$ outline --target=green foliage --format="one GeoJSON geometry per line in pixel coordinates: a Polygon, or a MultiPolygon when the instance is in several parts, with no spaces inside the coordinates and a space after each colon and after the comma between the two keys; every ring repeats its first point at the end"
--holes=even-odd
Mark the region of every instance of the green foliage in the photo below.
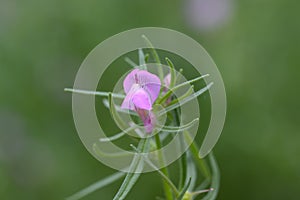
{"type": "Polygon", "coordinates": [[[133,171],[135,173],[127,173],[126,177],[117,193],[113,199],[114,200],[121,200],[125,199],[125,198],[132,188],[137,181],[140,176],[143,169],[144,164],[144,160],[140,153],[145,153],[149,151],[149,139],[141,139],[141,141],[140,141],[137,149],[139,151],[134,158],[130,167],[129,171],[133,171]]]}
{"type": "Polygon", "coordinates": [[[177,198],[179,200],[183,200],[184,197],[191,183],[191,176],[188,180],[188,181],[185,186],[184,186],[182,190],[177,198]]]}
{"type": "Polygon", "coordinates": [[[211,186],[209,187],[213,188],[213,192],[209,192],[203,199],[204,200],[214,200],[218,197],[217,196],[219,190],[220,182],[220,174],[218,166],[215,158],[212,152],[209,155],[209,159],[212,170],[211,186]]]}
{"type": "MultiPolygon", "coordinates": [[[[136,183],[141,175],[145,162],[155,170],[162,177],[166,200],[172,200],[175,198],[179,200],[189,199],[189,195],[192,199],[192,196],[203,192],[201,191],[191,193],[187,190],[193,190],[197,179],[197,174],[194,161],[199,164],[199,170],[212,181],[211,186],[217,188],[213,193],[206,196],[206,200],[213,200],[216,196],[219,184],[219,175],[216,163],[211,154],[210,158],[212,169],[212,178],[208,168],[208,167],[203,160],[198,157],[197,153],[199,150],[196,144],[192,141],[191,149],[179,159],[180,173],[179,185],[178,188],[174,185],[171,179],[168,168],[164,167],[160,170],[145,156],[141,153],[146,153],[150,150],[161,148],[165,138],[159,136],[163,133],[169,135],[173,133],[180,134],[182,146],[185,138],[191,143],[191,138],[188,131],[194,124],[199,122],[198,118],[186,124],[178,126],[180,124],[178,108],[174,107],[168,111],[171,116],[174,116],[174,121],[169,125],[163,125],[157,124],[159,131],[154,137],[154,143],[152,138],[140,139],[137,149],[132,143],[130,145],[136,153],[133,159],[128,173],[113,200],[124,200],[136,183]],[[190,156],[191,153],[194,157],[190,156]]],[[[108,98],[106,105],[109,109],[112,117],[119,126],[124,128],[124,131],[110,137],[104,138],[100,138],[100,142],[114,141],[124,136],[126,132],[135,130],[136,125],[126,128],[126,124],[118,114],[123,110],[118,108],[113,101],[113,96],[119,97],[117,94],[102,92],[94,92],[72,89],[66,89],[69,91],[84,94],[100,95],[108,98]]],[[[171,79],[171,84],[173,91],[182,87],[200,80],[207,76],[205,75],[180,84],[176,84],[175,69],[173,63],[167,57],[166,61],[170,67],[171,79]]],[[[100,185],[96,183],[91,186],[72,196],[71,198],[80,198],[102,187],[106,183],[114,179],[116,177],[110,178],[102,180],[100,185]]],[[[144,53],[141,48],[138,50],[139,66],[133,66],[142,70],[146,70],[145,59],[144,53]]],[[[181,97],[183,102],[185,103],[192,99],[196,98],[210,87],[206,87],[206,90],[201,90],[194,94],[189,92],[189,95],[185,94],[181,97]]],[[[96,154],[102,156],[122,156],[122,154],[114,155],[102,152],[95,143],[93,147],[96,154]]],[[[172,96],[172,92],[167,91],[165,95],[156,103],[162,103],[172,96]]],[[[165,155],[160,152],[156,159],[162,164],[164,164],[165,155]]],[[[134,62],[129,59],[126,59],[128,63],[134,65],[134,62]]],[[[154,57],[158,53],[153,49],[152,49],[154,57]]],[[[172,104],[172,106],[176,106],[177,102],[172,104]]]]}
{"type": "Polygon", "coordinates": [[[114,174],[102,179],[95,183],[82,190],[67,198],[65,199],[68,200],[77,200],[82,198],[93,192],[102,188],[120,179],[125,176],[125,173],[123,172],[118,172],[114,174]]]}
{"type": "MultiPolygon", "coordinates": [[[[300,160],[295,158],[299,150],[299,94],[296,87],[300,85],[299,72],[299,55],[298,38],[300,31],[298,12],[300,1],[285,1],[281,0],[263,1],[233,1],[235,5],[230,21],[218,29],[206,32],[191,29],[184,19],[184,6],[187,1],[168,1],[154,0],[149,3],[142,1],[123,1],[25,0],[1,0],[0,5],[0,128],[0,193],[1,199],[47,200],[60,199],[112,171],[102,165],[85,151],[74,127],[71,110],[72,95],[62,93],[62,88],[72,87],[75,75],[83,59],[93,47],[110,36],[133,27],[156,26],[178,30],[191,36],[202,44],[213,57],[221,72],[226,86],[228,99],[228,115],[224,133],[214,151],[222,169],[222,185],[219,199],[224,200],[241,199],[245,200],[262,199],[280,200],[285,199],[297,199],[300,195],[300,186],[299,172],[300,160]]],[[[158,177],[145,175],[146,182],[130,199],[152,200],[157,196],[162,196],[160,186],[154,180],[158,177]],[[153,185],[149,191],[148,183],[153,185]]],[[[89,200],[110,199],[117,185],[111,185],[105,189],[88,196],[89,200]]],[[[185,69],[184,62],[172,59],[176,66],[184,68],[184,74],[189,77],[193,77],[193,71],[185,69]]],[[[118,77],[119,70],[114,70],[105,74],[110,80],[118,77]]],[[[97,90],[109,91],[109,82],[105,82],[97,90]]],[[[115,67],[119,69],[126,66],[126,64],[115,67]]],[[[118,131],[110,128],[111,133],[118,131]]],[[[101,108],[101,112],[105,112],[105,107],[101,108]]],[[[204,185],[202,189],[209,188],[204,185]]]]}

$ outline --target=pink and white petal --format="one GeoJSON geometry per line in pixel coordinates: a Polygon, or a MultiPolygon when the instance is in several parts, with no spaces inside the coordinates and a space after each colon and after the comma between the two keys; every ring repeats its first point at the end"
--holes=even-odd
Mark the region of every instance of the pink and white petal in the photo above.
{"type": "Polygon", "coordinates": [[[149,94],[151,98],[151,103],[152,103],[156,100],[158,96],[160,91],[161,83],[159,77],[154,74],[150,73],[149,72],[144,70],[140,70],[138,73],[138,80],[140,85],[144,87],[149,94]]]}
{"type": "Polygon", "coordinates": [[[135,93],[139,88],[138,85],[134,84],[130,89],[130,90],[126,95],[122,103],[121,108],[125,109],[134,110],[135,110],[135,107],[132,101],[132,99],[135,93]]]}
{"type": "Polygon", "coordinates": [[[160,92],[161,85],[155,84],[157,83],[149,83],[145,85],[144,88],[147,91],[151,98],[151,103],[152,105],[157,98],[160,92]]]}
{"type": "Polygon", "coordinates": [[[145,70],[139,70],[137,73],[138,77],[138,81],[140,82],[137,82],[141,85],[145,85],[150,83],[152,84],[159,85],[160,87],[161,83],[159,77],[154,74],[151,73],[145,70]]]}
{"type": "Polygon", "coordinates": [[[124,109],[135,110],[135,109],[134,105],[132,101],[132,95],[126,95],[126,96],[123,101],[121,105],[121,108],[124,109]]]}
{"type": "Polygon", "coordinates": [[[126,94],[130,91],[131,87],[136,83],[137,83],[136,81],[136,77],[138,77],[137,75],[140,70],[139,69],[135,69],[131,71],[125,78],[123,82],[123,87],[126,94]]]}
{"type": "Polygon", "coordinates": [[[132,101],[136,108],[148,110],[151,110],[152,108],[151,97],[149,95],[144,89],[140,88],[141,89],[136,90],[132,97],[132,101]]]}

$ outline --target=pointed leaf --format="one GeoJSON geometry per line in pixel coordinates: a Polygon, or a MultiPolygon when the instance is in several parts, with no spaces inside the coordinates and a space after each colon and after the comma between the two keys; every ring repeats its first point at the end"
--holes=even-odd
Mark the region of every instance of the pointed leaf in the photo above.
{"type": "Polygon", "coordinates": [[[210,185],[210,178],[206,178],[201,184],[197,186],[195,190],[197,191],[200,190],[204,190],[204,189],[209,187],[210,185]]]}
{"type": "Polygon", "coordinates": [[[123,131],[119,133],[109,137],[101,138],[98,140],[101,142],[109,142],[114,141],[121,138],[122,137],[126,135],[126,133],[127,132],[123,131]]]}
{"type": "Polygon", "coordinates": [[[188,144],[191,144],[189,149],[192,155],[197,167],[205,177],[206,178],[210,178],[211,176],[211,174],[205,159],[200,159],[198,155],[199,149],[194,140],[193,142],[189,132],[188,131],[184,131],[183,133],[188,144]]]}
{"type": "Polygon", "coordinates": [[[139,66],[137,64],[128,57],[126,57],[124,58],[125,62],[126,62],[132,67],[136,68],[139,66]]]}
{"type": "Polygon", "coordinates": [[[109,142],[114,141],[124,136],[128,132],[135,129],[139,126],[141,126],[141,124],[137,125],[138,124],[134,124],[125,130],[119,133],[109,137],[101,138],[98,140],[101,142],[109,142]]]}
{"type": "Polygon", "coordinates": [[[147,63],[149,59],[150,55],[148,54],[149,53],[145,54],[145,63],[147,63]]]}
{"type": "Polygon", "coordinates": [[[147,68],[145,64],[145,56],[142,49],[138,49],[139,61],[139,69],[143,70],[147,70],[147,68]]]}
{"type": "MultiPolygon", "coordinates": [[[[187,154],[185,153],[180,157],[179,162],[180,175],[179,180],[179,189],[183,189],[184,186],[187,180],[187,172],[188,174],[187,167],[187,154]]],[[[182,141],[181,139],[180,142],[182,141]]]]}
{"type": "MultiPolygon", "coordinates": [[[[135,112],[130,110],[124,109],[123,109],[119,106],[115,105],[115,108],[117,112],[119,112],[128,114],[132,115],[137,116],[139,115],[135,112]]],[[[108,99],[103,99],[102,103],[103,101],[103,103],[106,108],[110,109],[109,104],[109,103],[108,99]]]]}
{"type": "Polygon", "coordinates": [[[92,147],[93,147],[93,152],[94,150],[95,154],[101,157],[120,157],[131,156],[131,154],[129,152],[125,151],[118,152],[114,153],[110,153],[104,152],[98,147],[96,143],[94,143],[92,147]]]}
{"type": "MultiPolygon", "coordinates": [[[[170,132],[170,133],[174,132],[178,132],[186,130],[190,128],[196,123],[199,121],[199,118],[197,118],[192,121],[184,125],[176,127],[172,126],[163,126],[159,127],[161,131],[166,132],[170,132]]],[[[158,124],[157,126],[159,126],[158,124]]]]}
{"type": "Polygon", "coordinates": [[[209,159],[212,171],[212,177],[211,188],[214,190],[210,192],[202,199],[205,200],[214,200],[218,197],[217,196],[219,190],[220,180],[220,174],[218,165],[215,158],[213,154],[213,152],[211,152],[208,157],[209,157],[209,159]]]}
{"type": "Polygon", "coordinates": [[[120,130],[126,130],[128,127],[121,117],[120,117],[118,112],[117,112],[114,104],[112,99],[112,95],[110,92],[108,96],[109,106],[111,114],[112,117],[119,127],[120,128],[122,129],[120,130]]]}
{"type": "MultiPolygon", "coordinates": [[[[172,200],[173,196],[171,189],[166,181],[163,181],[164,190],[166,199],[168,200],[172,200]]],[[[155,134],[155,136],[154,136],[157,149],[160,149],[162,147],[161,140],[159,134],[155,134]]],[[[164,155],[162,151],[158,151],[157,158],[160,163],[160,164],[164,165],[165,161],[164,155]]],[[[166,174],[167,178],[169,176],[169,172],[167,167],[162,167],[161,170],[165,176],[166,174]]]]}
{"type": "Polygon", "coordinates": [[[182,200],[184,196],[188,189],[191,182],[191,178],[190,177],[188,181],[182,190],[177,198],[177,200],[182,200]]]}
{"type": "Polygon", "coordinates": [[[146,158],[145,157],[145,161],[161,176],[170,187],[173,191],[176,196],[180,195],[179,194],[178,190],[177,189],[171,180],[159,169],[152,163],[150,159],[146,158]]]}
{"type": "MultiPolygon", "coordinates": [[[[127,173],[127,174],[120,188],[115,196],[113,200],[123,200],[128,194],[134,185],[137,181],[140,176],[144,165],[144,161],[143,156],[141,156],[138,152],[134,157],[130,167],[130,170],[128,171],[133,171],[136,173],[127,173]]],[[[138,148],[139,152],[144,153],[149,151],[149,139],[147,138],[145,139],[141,139],[139,143],[138,148]]]]}
{"type": "Polygon", "coordinates": [[[82,198],[93,192],[106,186],[118,180],[124,176],[125,176],[125,173],[123,172],[118,172],[114,174],[102,179],[95,183],[85,188],[78,192],[67,198],[65,199],[68,200],[77,200],[82,198]]]}
{"type": "Polygon", "coordinates": [[[114,98],[118,98],[123,99],[125,98],[125,95],[121,94],[113,93],[109,92],[95,91],[81,90],[79,89],[65,88],[64,91],[69,92],[81,94],[92,95],[101,96],[108,97],[110,93],[111,93],[111,94],[114,98]]]}
{"type": "Polygon", "coordinates": [[[168,105],[169,106],[173,105],[179,102],[180,102],[189,96],[193,94],[193,92],[194,86],[192,85],[187,91],[186,93],[185,93],[181,96],[171,101],[168,105]]]}
{"type": "Polygon", "coordinates": [[[166,62],[167,62],[170,68],[170,72],[171,76],[170,86],[168,87],[173,88],[175,86],[176,82],[176,74],[174,65],[170,59],[168,58],[166,58],[166,62]]]}
{"type": "Polygon", "coordinates": [[[196,92],[192,95],[191,95],[179,102],[165,108],[165,110],[163,110],[160,114],[159,112],[159,116],[160,116],[166,113],[179,107],[192,100],[196,98],[205,92],[210,89],[210,87],[214,84],[212,83],[209,84],[205,87],[196,92]]]}
{"type": "Polygon", "coordinates": [[[191,177],[191,183],[188,189],[188,191],[192,191],[194,190],[197,179],[197,172],[195,164],[190,154],[188,154],[187,159],[187,175],[185,176],[190,177],[191,177]]]}
{"type": "Polygon", "coordinates": [[[210,75],[207,74],[202,76],[201,76],[191,80],[187,81],[184,82],[180,84],[175,86],[175,87],[169,89],[166,93],[162,98],[158,100],[158,104],[162,104],[161,103],[166,101],[172,94],[175,91],[182,87],[190,84],[200,80],[210,75]]]}
{"type": "Polygon", "coordinates": [[[163,77],[164,79],[163,70],[161,66],[161,62],[157,52],[156,51],[149,39],[144,35],[142,35],[142,37],[145,41],[148,46],[151,50],[152,55],[154,58],[158,66],[158,73],[161,83],[163,83],[163,77]]]}

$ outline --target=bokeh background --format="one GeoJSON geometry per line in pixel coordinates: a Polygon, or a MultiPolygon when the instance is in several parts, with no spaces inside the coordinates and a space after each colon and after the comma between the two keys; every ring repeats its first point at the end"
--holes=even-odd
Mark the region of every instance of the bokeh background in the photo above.
{"type": "MultiPolygon", "coordinates": [[[[42,199],[46,200],[61,199],[113,172],[90,155],[83,146],[74,127],[71,110],[71,95],[63,92],[63,88],[72,86],[77,71],[85,56],[100,42],[112,35],[131,28],[149,26],[165,27],[180,31],[192,37],[201,43],[214,59],[223,76],[228,96],[228,111],[226,124],[222,136],[214,150],[221,169],[221,187],[218,199],[227,200],[263,200],[267,199],[278,200],[286,199],[291,200],[300,198],[300,140],[299,123],[300,97],[299,90],[300,82],[299,39],[300,31],[299,10],[300,2],[295,0],[254,0],[250,1],[236,0],[189,0],[143,1],[133,0],[121,1],[35,0],[0,0],[0,199],[42,199]]],[[[130,194],[127,199],[153,199],[162,193],[159,176],[145,174],[130,194]]],[[[112,199],[120,182],[111,185],[88,196],[84,199],[112,199]]]]}

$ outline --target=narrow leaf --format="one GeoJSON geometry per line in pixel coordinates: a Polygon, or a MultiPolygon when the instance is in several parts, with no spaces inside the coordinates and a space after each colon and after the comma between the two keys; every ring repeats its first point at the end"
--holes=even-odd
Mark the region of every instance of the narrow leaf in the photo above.
{"type": "Polygon", "coordinates": [[[191,182],[191,178],[190,177],[187,183],[182,190],[177,198],[177,200],[182,200],[184,196],[188,189],[191,182]]]}
{"type": "Polygon", "coordinates": [[[163,73],[163,70],[161,66],[161,62],[157,52],[156,51],[149,39],[144,35],[142,35],[142,37],[145,41],[148,46],[151,50],[151,52],[158,66],[158,74],[161,81],[162,84],[163,82],[164,77],[163,73]]]}
{"type": "Polygon", "coordinates": [[[193,94],[193,92],[194,86],[192,85],[187,91],[186,93],[185,93],[181,96],[171,101],[168,105],[169,106],[170,106],[182,101],[184,99],[193,94]]]}
{"type": "Polygon", "coordinates": [[[93,147],[93,152],[94,150],[95,154],[101,157],[120,157],[131,156],[131,154],[129,153],[130,152],[124,151],[113,153],[109,152],[111,153],[104,152],[98,147],[96,143],[94,143],[92,147],[93,147]]]}
{"type": "Polygon", "coordinates": [[[107,142],[114,141],[124,136],[125,134],[126,136],[126,133],[137,128],[137,127],[141,125],[142,124],[136,125],[138,124],[133,124],[132,126],[123,131],[119,133],[109,137],[101,138],[98,140],[101,142],[107,142]]]}
{"type": "Polygon", "coordinates": [[[123,131],[119,133],[109,137],[101,138],[98,140],[101,142],[109,142],[114,141],[121,138],[122,137],[126,135],[126,133],[127,132],[123,131]]]}
{"type": "Polygon", "coordinates": [[[178,132],[186,130],[192,127],[195,123],[199,121],[199,118],[197,118],[192,121],[184,125],[176,127],[174,126],[162,126],[158,125],[156,126],[161,126],[159,127],[161,131],[172,133],[173,132],[178,132]]]}
{"type": "MultiPolygon", "coordinates": [[[[180,157],[179,162],[180,175],[179,180],[179,187],[181,190],[184,186],[187,179],[187,154],[185,153],[180,157]]],[[[180,141],[181,143],[181,140],[180,141]]]]}
{"type": "Polygon", "coordinates": [[[188,189],[188,191],[192,191],[194,190],[197,179],[197,172],[195,164],[190,154],[188,154],[187,159],[187,175],[185,176],[190,177],[191,177],[191,183],[188,189]]]}
{"type": "Polygon", "coordinates": [[[179,73],[177,73],[176,80],[176,82],[180,82],[181,78],[182,78],[182,74],[183,70],[181,67],[179,70],[179,73]]]}
{"type": "Polygon", "coordinates": [[[115,98],[119,98],[124,99],[125,97],[125,95],[121,94],[114,93],[109,92],[95,91],[81,90],[79,89],[65,88],[64,91],[69,92],[81,94],[92,95],[101,96],[108,97],[110,93],[111,93],[111,95],[115,98]]]}
{"type": "Polygon", "coordinates": [[[78,192],[67,198],[65,199],[68,200],[77,200],[82,198],[97,190],[102,188],[116,181],[125,176],[125,173],[123,172],[118,172],[114,174],[102,179],[95,183],[85,188],[78,192]]]}
{"type": "Polygon", "coordinates": [[[168,58],[166,58],[166,62],[167,62],[170,68],[170,73],[171,77],[170,86],[168,87],[173,88],[175,86],[176,82],[176,74],[174,65],[170,59],[168,58]]]}
{"type": "Polygon", "coordinates": [[[209,187],[210,183],[210,178],[206,178],[204,181],[203,180],[201,184],[197,186],[195,190],[197,191],[200,190],[204,190],[204,189],[209,187]]]}
{"type": "Polygon", "coordinates": [[[145,54],[145,63],[147,63],[149,59],[150,55],[148,54],[149,53],[145,54]]]}
{"type": "MultiPolygon", "coordinates": [[[[168,200],[172,200],[173,199],[173,195],[171,189],[168,184],[164,179],[163,181],[163,185],[166,199],[168,200]]],[[[165,162],[164,155],[162,152],[163,151],[158,151],[157,158],[161,165],[164,165],[165,162]]],[[[162,147],[161,140],[159,134],[155,134],[155,141],[157,149],[160,149],[162,147]]],[[[169,177],[169,172],[167,167],[162,167],[161,170],[165,176],[169,177]]]]}
{"type": "Polygon", "coordinates": [[[126,124],[119,115],[119,114],[116,109],[112,99],[112,95],[110,92],[108,96],[109,106],[112,118],[114,119],[117,124],[121,129],[121,130],[125,130],[129,127],[126,124]]]}
{"type": "Polygon", "coordinates": [[[159,117],[160,116],[166,113],[179,107],[192,100],[196,98],[205,92],[208,91],[213,84],[214,83],[210,83],[210,84],[191,95],[179,102],[167,107],[163,111],[159,113],[159,117]]]}
{"type": "Polygon", "coordinates": [[[213,191],[208,193],[203,199],[204,200],[214,200],[218,197],[217,196],[219,190],[220,182],[220,174],[218,165],[215,158],[213,154],[213,152],[211,152],[208,157],[209,157],[209,159],[212,171],[212,178],[211,187],[213,190],[213,191]]]}
{"type": "Polygon", "coordinates": [[[139,61],[139,69],[143,70],[147,70],[145,63],[145,56],[142,49],[138,49],[139,61]]]}
{"type": "MultiPolygon", "coordinates": [[[[138,152],[134,157],[130,167],[130,171],[132,171],[136,173],[127,173],[127,174],[120,188],[117,193],[113,199],[114,200],[123,200],[128,194],[134,185],[137,181],[140,176],[144,165],[144,161],[143,156],[141,156],[138,152]]],[[[141,139],[138,146],[138,151],[144,153],[149,151],[149,139],[147,138],[145,139],[141,139]]]]}
{"type": "Polygon", "coordinates": [[[160,104],[168,99],[172,94],[175,91],[182,87],[190,84],[200,80],[210,75],[207,74],[202,76],[201,76],[191,80],[183,82],[184,83],[179,84],[172,88],[170,88],[162,98],[158,100],[158,104],[160,104]]]}
{"type": "MultiPolygon", "coordinates": [[[[138,116],[138,115],[137,113],[130,110],[124,109],[123,109],[119,106],[115,105],[115,108],[117,112],[119,112],[128,114],[136,116],[138,116]]],[[[109,109],[110,109],[109,104],[109,103],[108,99],[103,99],[103,101],[102,101],[105,107],[109,109]]]]}
{"type": "Polygon", "coordinates": [[[206,178],[210,178],[211,176],[211,174],[207,164],[205,160],[200,158],[199,157],[198,155],[199,149],[194,140],[193,142],[189,132],[188,131],[184,131],[183,133],[188,144],[192,144],[190,146],[190,151],[196,164],[196,165],[201,172],[205,177],[206,178]]]}
{"type": "Polygon", "coordinates": [[[160,170],[149,160],[151,159],[145,158],[145,161],[161,176],[170,187],[173,191],[176,196],[180,195],[179,194],[178,190],[177,189],[171,180],[160,170]]]}
{"type": "Polygon", "coordinates": [[[210,192],[215,190],[212,188],[208,189],[206,189],[197,191],[190,193],[191,195],[195,197],[196,196],[200,194],[210,192]]]}
{"type": "Polygon", "coordinates": [[[126,57],[124,58],[125,62],[126,62],[132,67],[136,68],[139,66],[137,64],[128,57],[126,57]]]}

